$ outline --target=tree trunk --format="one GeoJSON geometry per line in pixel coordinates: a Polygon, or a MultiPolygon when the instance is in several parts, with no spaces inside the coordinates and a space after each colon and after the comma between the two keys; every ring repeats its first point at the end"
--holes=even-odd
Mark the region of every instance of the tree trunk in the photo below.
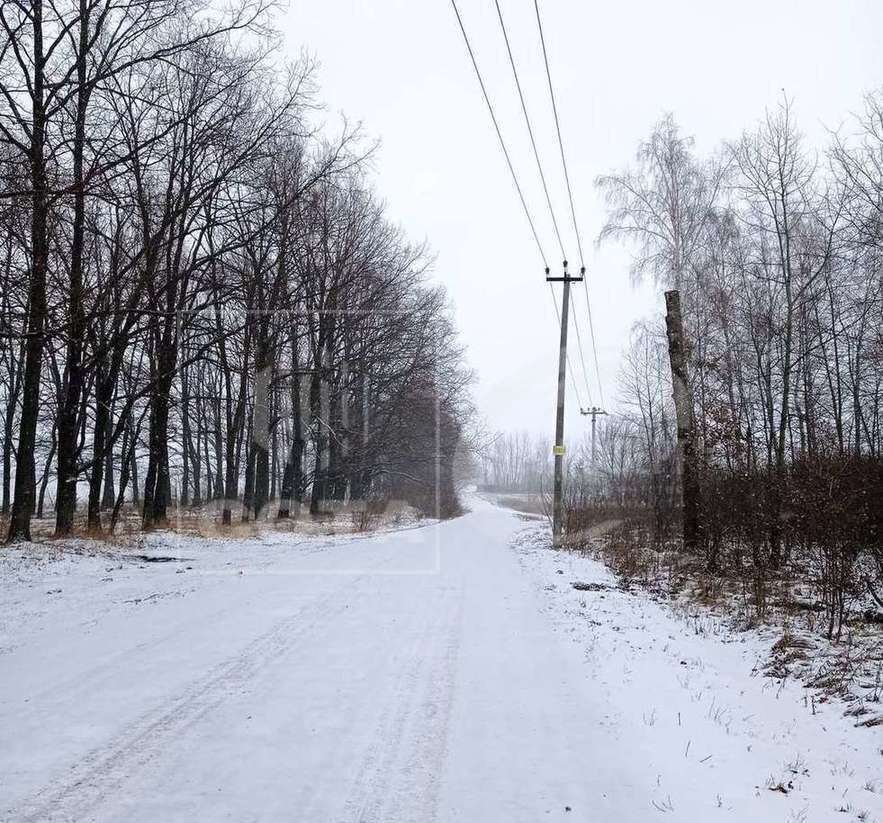
{"type": "Polygon", "coordinates": [[[112,418],[111,403],[114,392],[115,377],[113,364],[106,364],[105,368],[101,369],[96,390],[96,410],[93,434],[93,462],[89,480],[89,492],[87,510],[87,530],[92,533],[101,533],[101,499],[103,487],[106,458],[105,450],[109,450],[112,418]]]}
{"type": "Polygon", "coordinates": [[[181,507],[188,507],[190,498],[189,491],[191,483],[190,472],[190,458],[192,449],[190,420],[189,369],[185,366],[181,372],[181,405],[182,447],[182,474],[180,495],[179,499],[181,507]]]}
{"type": "Polygon", "coordinates": [[[302,402],[296,334],[292,333],[291,354],[292,371],[290,399],[292,414],[292,438],[291,449],[285,464],[283,475],[278,519],[290,518],[293,510],[295,518],[299,516],[303,489],[303,455],[305,444],[303,428],[302,402]]]}
{"type": "Polygon", "coordinates": [[[33,28],[33,59],[34,71],[32,95],[32,118],[30,147],[32,260],[29,282],[26,349],[13,502],[7,538],[9,542],[30,540],[30,520],[34,510],[35,498],[35,449],[45,322],[47,309],[46,286],[48,259],[48,197],[45,156],[45,140],[46,118],[44,95],[44,67],[42,17],[43,0],[31,0],[31,17],[33,28]]]}
{"type": "Polygon", "coordinates": [[[255,453],[254,444],[251,435],[251,427],[249,427],[249,441],[247,445],[245,457],[246,461],[244,481],[243,502],[241,518],[242,522],[247,522],[250,518],[253,507],[254,491],[254,481],[255,453]]]}
{"type": "Polygon", "coordinates": [[[84,386],[83,347],[85,324],[83,281],[83,268],[85,237],[85,196],[83,170],[85,143],[85,124],[89,93],[86,83],[86,55],[89,33],[89,9],[85,0],[79,0],[79,32],[76,71],[78,85],[72,154],[74,200],[70,265],[69,269],[67,346],[62,395],[57,422],[58,457],[56,487],[56,538],[69,535],[73,527],[77,500],[78,416],[84,386]]]}
{"type": "Polygon", "coordinates": [[[4,423],[3,448],[3,473],[2,512],[5,515],[10,513],[10,497],[12,473],[12,464],[16,408],[20,391],[20,382],[21,373],[19,369],[10,376],[11,386],[7,400],[4,423]]]}
{"type": "MultiPolygon", "coordinates": [[[[135,453],[138,433],[134,427],[133,417],[130,416],[124,432],[121,454],[121,466],[118,493],[112,511],[110,525],[110,533],[114,533],[118,521],[130,475],[130,467],[137,468],[135,453]]],[[[137,484],[137,476],[132,476],[133,483],[137,484]]]]}
{"type": "MultiPolygon", "coordinates": [[[[128,461],[130,468],[129,473],[132,485],[132,504],[137,507],[140,502],[139,495],[137,454],[136,452],[138,436],[134,423],[134,415],[130,410],[129,417],[128,426],[131,433],[131,440],[128,461]]],[[[123,482],[121,477],[120,483],[122,488],[123,482]]]]}
{"type": "Polygon", "coordinates": [[[151,399],[150,431],[149,435],[150,451],[147,479],[145,483],[143,524],[145,528],[156,527],[164,527],[168,525],[168,507],[171,495],[168,447],[168,433],[170,394],[176,357],[168,326],[172,321],[166,320],[167,326],[163,341],[158,346],[159,352],[157,368],[157,379],[151,399]]]}
{"type": "Polygon", "coordinates": [[[43,517],[45,498],[51,466],[54,458],[57,446],[57,441],[54,429],[52,435],[52,440],[49,453],[46,462],[41,480],[37,508],[37,518],[39,519],[43,517]]]}
{"type": "Polygon", "coordinates": [[[679,291],[673,290],[665,292],[667,338],[677,425],[677,436],[682,482],[683,542],[685,551],[695,552],[701,547],[701,526],[700,522],[701,500],[692,389],[689,378],[687,348],[682,317],[679,291]]]}
{"type": "Polygon", "coordinates": [[[327,401],[323,402],[325,391],[321,374],[321,368],[316,368],[311,381],[310,396],[311,414],[317,422],[315,440],[315,454],[310,506],[310,514],[314,516],[319,514],[323,506],[325,497],[326,451],[326,434],[324,426],[323,413],[327,407],[327,401]]]}
{"type": "Polygon", "coordinates": [[[114,412],[112,406],[109,412],[109,424],[106,430],[104,445],[104,472],[103,487],[101,501],[101,509],[107,511],[112,510],[116,500],[115,487],[115,472],[114,453],[112,435],[114,412]]]}
{"type": "Polygon", "coordinates": [[[248,467],[253,467],[253,480],[252,509],[256,520],[260,517],[267,503],[269,495],[269,410],[268,401],[271,369],[267,366],[266,349],[267,344],[263,334],[258,347],[254,392],[254,403],[251,428],[250,451],[253,456],[248,467]]]}

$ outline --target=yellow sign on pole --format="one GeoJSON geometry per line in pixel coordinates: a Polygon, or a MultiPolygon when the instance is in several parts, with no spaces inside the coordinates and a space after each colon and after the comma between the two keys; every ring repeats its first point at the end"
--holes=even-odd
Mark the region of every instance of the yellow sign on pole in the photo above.
{"type": "Polygon", "coordinates": [[[565,453],[565,446],[557,446],[557,445],[553,447],[553,456],[563,456],[565,453]]]}

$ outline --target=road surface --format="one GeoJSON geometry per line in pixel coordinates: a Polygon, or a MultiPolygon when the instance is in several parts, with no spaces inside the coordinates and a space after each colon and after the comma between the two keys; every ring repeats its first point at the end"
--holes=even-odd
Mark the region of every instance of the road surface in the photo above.
{"type": "Polygon", "coordinates": [[[525,523],[512,513],[478,501],[473,512],[452,522],[307,550],[301,547],[249,567],[247,551],[235,565],[200,571],[197,559],[186,572],[187,587],[166,598],[153,581],[126,606],[76,614],[4,655],[0,697],[2,811],[17,821],[361,821],[373,823],[452,821],[625,820],[632,805],[636,821],[646,816],[646,804],[634,801],[628,758],[609,759],[603,750],[611,741],[582,663],[544,617],[509,542],[525,523]]]}

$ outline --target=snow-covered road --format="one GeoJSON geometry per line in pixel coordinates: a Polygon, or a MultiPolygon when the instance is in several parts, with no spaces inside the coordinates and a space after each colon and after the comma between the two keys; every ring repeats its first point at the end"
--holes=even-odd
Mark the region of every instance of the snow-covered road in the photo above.
{"type": "MultiPolygon", "coordinates": [[[[181,563],[112,564],[106,558],[76,558],[4,581],[0,699],[0,813],[12,821],[294,821],[306,823],[409,823],[567,820],[635,822],[663,818],[741,820],[749,809],[757,820],[787,820],[792,804],[749,779],[741,786],[694,766],[678,785],[682,796],[693,791],[702,801],[668,809],[653,762],[660,752],[609,720],[617,713],[580,647],[550,612],[542,580],[510,544],[525,523],[514,514],[476,500],[472,513],[451,522],[362,539],[287,544],[280,536],[213,549],[183,543],[181,563]],[[726,803],[716,802],[715,778],[732,789],[726,803]]],[[[623,661],[609,661],[612,678],[623,661]]]]}

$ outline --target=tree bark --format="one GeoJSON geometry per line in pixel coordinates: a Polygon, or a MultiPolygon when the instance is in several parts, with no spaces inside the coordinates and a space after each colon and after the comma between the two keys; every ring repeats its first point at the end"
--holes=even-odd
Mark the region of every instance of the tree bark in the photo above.
{"type": "Polygon", "coordinates": [[[57,423],[58,454],[56,488],[56,537],[67,536],[72,532],[77,501],[78,460],[78,415],[84,386],[83,347],[85,324],[83,281],[83,268],[85,241],[85,192],[83,171],[85,144],[85,129],[89,92],[86,82],[86,56],[89,33],[89,8],[85,0],[79,0],[79,32],[76,63],[77,89],[72,158],[74,193],[74,203],[67,306],[69,316],[63,388],[57,423]]]}
{"type": "Polygon", "coordinates": [[[305,446],[303,423],[300,374],[296,331],[292,332],[291,342],[291,361],[292,367],[290,399],[292,416],[292,438],[291,449],[284,468],[280,496],[280,507],[277,515],[278,519],[288,519],[294,512],[294,517],[299,517],[303,491],[303,454],[305,446]]]}
{"type": "Polygon", "coordinates": [[[32,0],[31,15],[33,30],[33,60],[32,119],[30,148],[32,261],[29,282],[27,332],[22,398],[13,501],[7,540],[11,542],[30,540],[30,522],[35,502],[35,449],[45,322],[47,309],[46,285],[48,261],[48,190],[46,174],[45,147],[46,114],[44,96],[45,87],[42,20],[43,0],[32,0]]]}
{"type": "Polygon", "coordinates": [[[667,339],[677,426],[677,437],[682,483],[682,515],[683,541],[685,550],[695,553],[701,546],[701,495],[692,390],[689,377],[687,347],[682,316],[679,291],[673,290],[665,292],[667,339]]]}

